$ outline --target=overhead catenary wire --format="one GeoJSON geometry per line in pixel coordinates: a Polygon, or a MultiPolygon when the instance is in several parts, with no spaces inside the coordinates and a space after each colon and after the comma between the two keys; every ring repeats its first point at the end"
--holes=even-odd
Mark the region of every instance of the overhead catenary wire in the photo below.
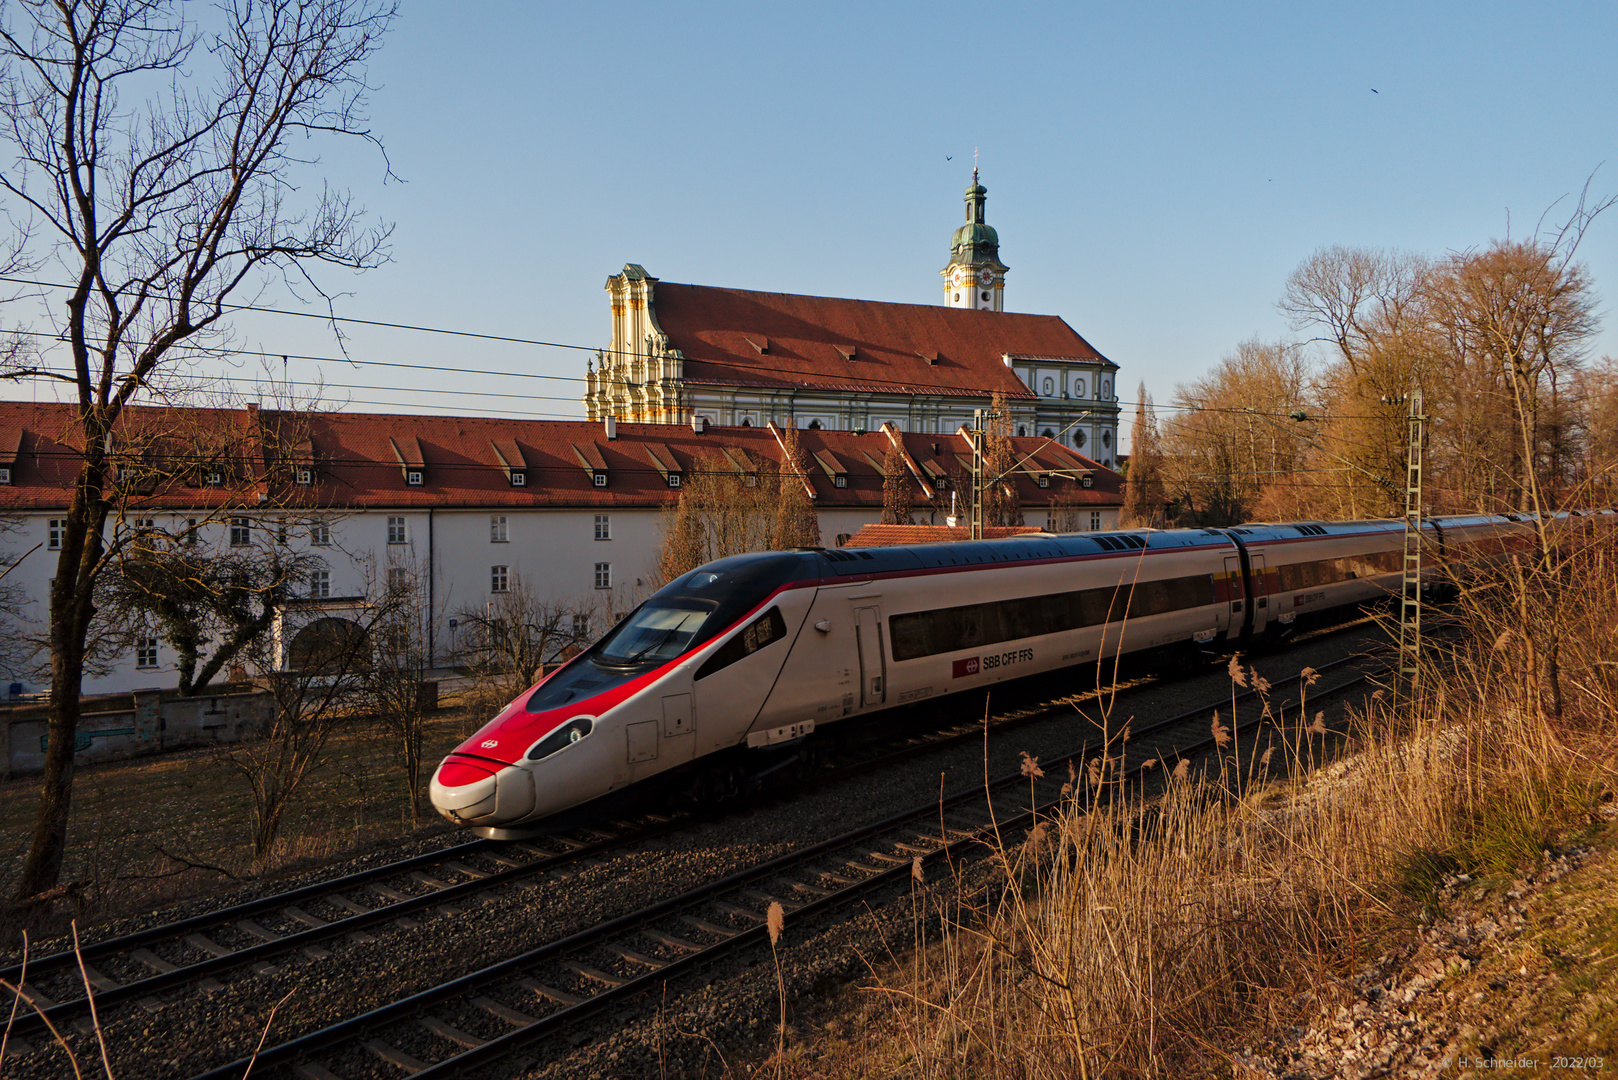
{"type": "MultiPolygon", "coordinates": [[[[227,310],[276,315],[424,334],[452,336],[533,347],[555,348],[597,354],[609,352],[635,359],[658,359],[658,354],[474,331],[434,327],[250,305],[225,305],[227,310]]],[[[235,347],[199,350],[175,357],[179,361],[235,356],[269,359],[286,358],[319,363],[433,372],[438,374],[529,379],[584,384],[587,378],[530,372],[405,363],[235,347]]],[[[1070,399],[1071,407],[1137,408],[1143,405],[1161,412],[1234,415],[1257,412],[1251,408],[1206,406],[1183,403],[1145,403],[1114,398],[1110,400],[1070,399]]],[[[903,396],[938,396],[979,397],[989,392],[936,384],[921,384],[906,380],[882,379],[863,375],[853,381],[872,387],[892,387],[888,392],[903,396]]],[[[765,374],[826,376],[820,370],[749,364],[750,369],[765,374]]],[[[72,288],[68,284],[1,275],[0,282],[58,289],[72,288]]],[[[13,329],[9,334],[60,341],[60,334],[13,329]]],[[[437,393],[444,392],[428,388],[388,387],[361,387],[380,391],[437,393]]],[[[1385,418],[1378,414],[1339,414],[1329,416],[1333,420],[1385,418]]],[[[1260,414],[1287,419],[1292,409],[1260,414]]],[[[41,372],[56,380],[69,372],[41,372]]],[[[19,375],[5,376],[14,382],[19,375]]],[[[512,396],[493,392],[489,396],[512,396]]]]}

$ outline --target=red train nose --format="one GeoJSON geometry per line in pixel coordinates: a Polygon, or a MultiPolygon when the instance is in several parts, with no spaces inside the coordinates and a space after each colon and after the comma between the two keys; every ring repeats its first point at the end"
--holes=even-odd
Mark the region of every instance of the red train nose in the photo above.
{"type": "Polygon", "coordinates": [[[433,805],[444,816],[457,823],[493,826],[515,821],[532,812],[534,805],[534,790],[531,776],[526,770],[499,763],[452,755],[441,763],[430,784],[430,798],[433,805]]]}

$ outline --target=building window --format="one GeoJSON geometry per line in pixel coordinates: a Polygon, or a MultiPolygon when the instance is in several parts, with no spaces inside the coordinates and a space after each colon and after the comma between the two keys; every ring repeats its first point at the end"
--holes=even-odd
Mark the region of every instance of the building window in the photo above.
{"type": "Polygon", "coordinates": [[[594,487],[603,488],[607,487],[608,475],[606,471],[594,471],[593,476],[594,487]]]}
{"type": "Polygon", "coordinates": [[[232,517],[230,524],[229,542],[231,547],[241,547],[249,545],[251,541],[251,526],[248,518],[242,517],[232,517]]]}
{"type": "Polygon", "coordinates": [[[298,469],[296,472],[296,483],[300,485],[308,485],[312,484],[312,469],[298,469]]]}
{"type": "Polygon", "coordinates": [[[51,519],[48,523],[47,550],[61,550],[62,538],[67,522],[63,519],[51,519]]]}
{"type": "Polygon", "coordinates": [[[390,567],[387,571],[387,590],[393,594],[402,594],[408,590],[410,583],[410,572],[408,568],[398,567],[390,567]]]}
{"type": "Polygon", "coordinates": [[[332,543],[329,524],[325,522],[313,522],[310,527],[310,538],[313,546],[328,546],[332,543]]]}
{"type": "Polygon", "coordinates": [[[209,470],[206,475],[206,483],[210,486],[219,486],[222,482],[222,473],[217,470],[209,470]]]}
{"type": "Polygon", "coordinates": [[[1110,430],[1103,430],[1101,437],[1101,441],[1104,447],[1111,447],[1112,438],[1110,430]]]}
{"type": "Polygon", "coordinates": [[[1073,443],[1076,448],[1082,448],[1086,442],[1086,433],[1081,429],[1075,429],[1073,433],[1073,443]]]}
{"type": "Polygon", "coordinates": [[[387,544],[406,544],[406,529],[405,518],[401,516],[388,516],[387,521],[387,544]]]}
{"type": "Polygon", "coordinates": [[[667,475],[667,483],[670,488],[679,488],[681,485],[681,474],[672,472],[667,475]]]}
{"type": "Polygon", "coordinates": [[[1082,398],[1085,394],[1085,382],[1082,378],[1075,381],[1076,395],[1082,398]]]}
{"type": "Polygon", "coordinates": [[[1050,485],[1050,476],[1043,474],[1038,477],[1038,487],[1042,489],[1047,489],[1050,485]]]}
{"type": "Polygon", "coordinates": [[[188,518],[185,531],[183,537],[183,542],[187,544],[195,544],[198,540],[198,520],[195,518],[188,518]]]}
{"type": "Polygon", "coordinates": [[[0,485],[10,485],[12,481],[11,478],[11,467],[0,467],[0,485]]]}
{"type": "Polygon", "coordinates": [[[406,474],[406,481],[408,486],[423,486],[423,473],[419,470],[408,470],[406,474]]]}
{"type": "Polygon", "coordinates": [[[137,638],[136,651],[136,669],[154,669],[158,667],[158,639],[151,637],[137,638]]]}
{"type": "Polygon", "coordinates": [[[513,471],[510,476],[510,483],[512,487],[524,487],[526,484],[526,473],[519,471],[513,471]]]}
{"type": "Polygon", "coordinates": [[[749,488],[756,488],[758,481],[757,474],[750,473],[745,476],[745,486],[749,488]]]}
{"type": "Polygon", "coordinates": [[[1026,437],[1026,426],[1020,424],[1017,429],[1017,433],[1018,437],[1026,437]]]}
{"type": "Polygon", "coordinates": [[[499,594],[507,593],[509,589],[508,567],[504,565],[496,565],[491,567],[491,592],[499,594]]]}
{"type": "Polygon", "coordinates": [[[1098,511],[1092,511],[1090,515],[1090,531],[1097,531],[1101,529],[1101,513],[1098,511]]]}
{"type": "Polygon", "coordinates": [[[330,597],[330,570],[315,570],[310,573],[310,581],[309,596],[313,599],[324,599],[330,597]]]}
{"type": "Polygon", "coordinates": [[[611,564],[606,562],[599,562],[594,564],[594,588],[599,589],[611,589],[611,564]]]}
{"type": "Polygon", "coordinates": [[[594,518],[594,539],[599,541],[611,539],[610,516],[605,514],[596,514],[594,518]]]}
{"type": "Polygon", "coordinates": [[[573,632],[576,638],[588,641],[590,629],[590,616],[586,613],[573,614],[573,632]]]}
{"type": "Polygon", "coordinates": [[[847,484],[847,479],[846,475],[839,474],[833,477],[834,488],[846,488],[847,484]]]}
{"type": "Polygon", "coordinates": [[[507,517],[503,515],[495,515],[490,518],[491,543],[508,543],[508,530],[507,517]]]}
{"type": "Polygon", "coordinates": [[[1050,377],[1046,377],[1043,381],[1043,395],[1048,397],[1054,395],[1054,385],[1053,381],[1050,377]]]}

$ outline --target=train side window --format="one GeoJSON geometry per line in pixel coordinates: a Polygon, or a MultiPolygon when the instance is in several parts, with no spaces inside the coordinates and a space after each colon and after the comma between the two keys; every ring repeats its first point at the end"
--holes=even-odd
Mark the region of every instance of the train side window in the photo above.
{"type": "Polygon", "coordinates": [[[778,608],[773,607],[746,627],[711,656],[696,673],[695,679],[700,680],[786,637],[785,622],[778,608]]]}

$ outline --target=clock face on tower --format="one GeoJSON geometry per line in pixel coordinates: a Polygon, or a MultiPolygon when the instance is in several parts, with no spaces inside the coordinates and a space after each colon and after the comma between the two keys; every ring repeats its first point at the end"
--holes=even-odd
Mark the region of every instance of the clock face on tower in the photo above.
{"type": "Polygon", "coordinates": [[[992,284],[994,277],[994,273],[991,269],[985,268],[980,271],[978,277],[982,286],[987,287],[992,284]]]}
{"type": "Polygon", "coordinates": [[[957,267],[953,272],[951,276],[951,283],[956,286],[962,285],[966,278],[966,272],[961,268],[957,267]]]}

